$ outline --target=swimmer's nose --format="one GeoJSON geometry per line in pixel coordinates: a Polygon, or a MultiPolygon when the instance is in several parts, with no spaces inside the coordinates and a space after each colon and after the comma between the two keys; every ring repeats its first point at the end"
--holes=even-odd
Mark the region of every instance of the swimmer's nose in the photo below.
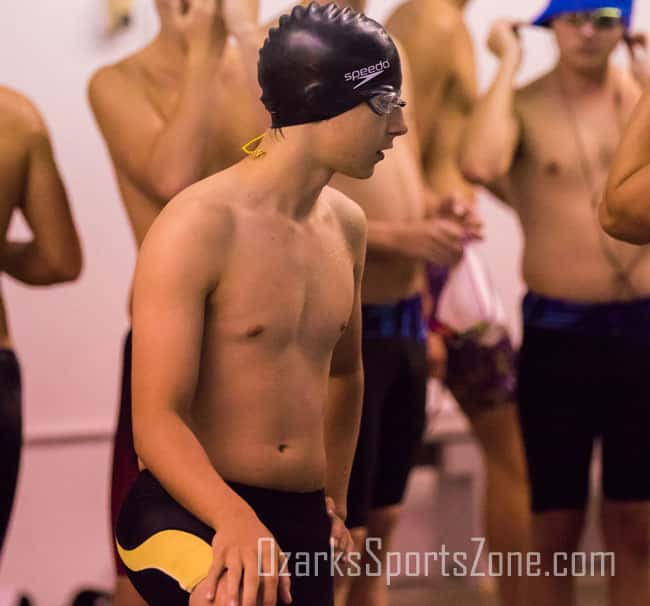
{"type": "Polygon", "coordinates": [[[581,35],[586,38],[592,38],[596,33],[596,29],[593,23],[588,21],[583,24],[580,30],[581,35]]]}
{"type": "Polygon", "coordinates": [[[405,121],[404,117],[404,113],[402,108],[397,108],[391,113],[389,123],[389,127],[388,131],[391,136],[395,137],[402,136],[408,133],[408,128],[405,121]]]}

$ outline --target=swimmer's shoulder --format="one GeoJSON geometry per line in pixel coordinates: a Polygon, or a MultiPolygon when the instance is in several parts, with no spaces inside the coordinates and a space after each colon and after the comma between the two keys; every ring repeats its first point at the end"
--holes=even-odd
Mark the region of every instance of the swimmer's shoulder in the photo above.
{"type": "Polygon", "coordinates": [[[413,23],[417,21],[419,30],[427,30],[428,36],[453,33],[460,26],[464,26],[463,14],[461,10],[446,0],[409,0],[399,5],[387,20],[388,29],[397,28],[404,32],[413,30],[413,23]]]}
{"type": "Polygon", "coordinates": [[[125,88],[144,90],[144,58],[148,49],[145,48],[114,63],[100,67],[92,74],[87,87],[87,94],[90,103],[94,110],[99,99],[108,93],[118,93],[125,88]]]}
{"type": "Polygon", "coordinates": [[[351,248],[357,255],[362,253],[365,248],[367,233],[367,221],[366,216],[361,206],[340,191],[328,186],[323,190],[322,197],[322,201],[333,213],[340,225],[348,243],[351,248]]]}
{"type": "Polygon", "coordinates": [[[3,132],[10,132],[19,135],[47,134],[47,129],[45,123],[41,114],[35,104],[25,95],[15,90],[6,87],[0,86],[0,130],[3,132]]]}
{"type": "Polygon", "coordinates": [[[207,249],[219,251],[220,256],[227,251],[233,238],[236,214],[236,201],[229,198],[225,188],[217,186],[208,178],[194,184],[174,196],[159,214],[147,235],[147,240],[155,239],[169,246],[182,246],[186,244],[192,246],[201,241],[207,249]]]}
{"type": "Polygon", "coordinates": [[[399,6],[391,15],[386,22],[389,32],[402,40],[403,44],[408,47],[417,46],[420,51],[432,50],[444,47],[460,30],[464,31],[466,27],[462,12],[446,0],[409,0],[399,6]],[[418,23],[418,27],[414,27],[413,23],[418,23]]]}

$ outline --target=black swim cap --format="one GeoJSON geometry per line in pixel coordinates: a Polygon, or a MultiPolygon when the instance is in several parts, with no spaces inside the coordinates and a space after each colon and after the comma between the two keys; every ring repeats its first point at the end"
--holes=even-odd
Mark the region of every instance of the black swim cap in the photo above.
{"type": "Polygon", "coordinates": [[[311,1],[308,7],[296,6],[291,13],[280,18],[278,27],[271,29],[260,52],[258,76],[262,91],[262,101],[272,117],[272,127],[277,128],[325,120],[346,112],[375,95],[400,91],[402,80],[400,58],[394,43],[384,28],[379,23],[349,8],[341,9],[332,3],[323,6],[311,1]]]}

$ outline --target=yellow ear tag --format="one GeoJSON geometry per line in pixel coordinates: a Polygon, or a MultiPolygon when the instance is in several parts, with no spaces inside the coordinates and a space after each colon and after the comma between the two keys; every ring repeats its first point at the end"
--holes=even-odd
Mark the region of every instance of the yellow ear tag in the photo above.
{"type": "Polygon", "coordinates": [[[259,145],[266,135],[263,134],[251,140],[247,143],[241,148],[251,159],[258,159],[263,157],[266,155],[266,151],[260,150],[256,148],[255,149],[251,149],[252,146],[257,143],[259,147],[259,145]]]}

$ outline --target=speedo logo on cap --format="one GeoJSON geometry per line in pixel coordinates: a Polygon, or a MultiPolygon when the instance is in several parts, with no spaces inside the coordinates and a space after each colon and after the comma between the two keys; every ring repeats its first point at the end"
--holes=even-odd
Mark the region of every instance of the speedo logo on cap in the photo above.
{"type": "Polygon", "coordinates": [[[345,74],[345,80],[348,82],[355,82],[359,80],[361,81],[352,88],[356,89],[361,87],[382,74],[392,66],[389,60],[384,60],[372,65],[368,66],[349,72],[345,74]]]}

